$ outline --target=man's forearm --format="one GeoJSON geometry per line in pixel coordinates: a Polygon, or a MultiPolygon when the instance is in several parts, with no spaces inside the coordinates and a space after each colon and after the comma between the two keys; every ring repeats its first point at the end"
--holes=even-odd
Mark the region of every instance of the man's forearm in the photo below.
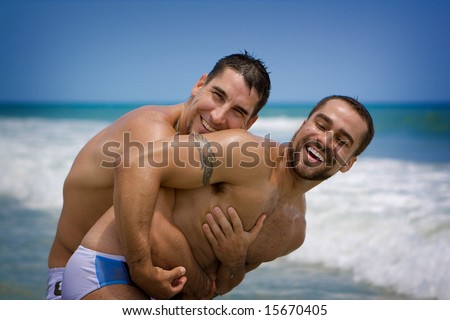
{"type": "Polygon", "coordinates": [[[140,275],[144,272],[149,272],[152,266],[150,239],[149,235],[153,213],[157,198],[159,188],[159,184],[147,184],[143,190],[142,182],[138,183],[137,181],[142,181],[142,176],[144,169],[137,167],[125,168],[121,167],[116,169],[114,195],[114,201],[115,217],[121,242],[125,257],[130,267],[131,276],[136,283],[140,284],[140,275]]]}
{"type": "MultiPolygon", "coordinates": [[[[184,296],[191,299],[206,299],[210,293],[212,285],[209,277],[202,268],[193,255],[190,245],[185,236],[176,225],[166,218],[164,212],[170,208],[158,205],[155,214],[152,225],[152,229],[150,235],[150,240],[153,248],[152,255],[153,264],[164,269],[170,269],[179,266],[183,266],[186,270],[185,276],[188,278],[183,289],[184,296]]],[[[164,200],[169,200],[168,193],[160,193],[160,198],[164,200]]]]}

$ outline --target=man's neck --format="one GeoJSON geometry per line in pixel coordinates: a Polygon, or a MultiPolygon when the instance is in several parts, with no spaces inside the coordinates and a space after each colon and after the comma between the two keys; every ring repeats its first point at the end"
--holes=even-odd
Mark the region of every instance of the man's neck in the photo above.
{"type": "Polygon", "coordinates": [[[187,103],[183,103],[179,105],[180,115],[175,125],[175,128],[178,134],[184,135],[188,134],[187,129],[188,123],[187,119],[188,115],[188,106],[185,104],[187,103]]]}
{"type": "Polygon", "coordinates": [[[280,162],[277,166],[276,170],[278,178],[279,184],[279,189],[287,194],[292,193],[302,196],[307,192],[321,183],[323,181],[311,180],[307,180],[301,177],[295,172],[295,168],[292,168],[293,164],[288,153],[288,148],[284,145],[280,147],[280,152],[282,155],[280,162]]]}

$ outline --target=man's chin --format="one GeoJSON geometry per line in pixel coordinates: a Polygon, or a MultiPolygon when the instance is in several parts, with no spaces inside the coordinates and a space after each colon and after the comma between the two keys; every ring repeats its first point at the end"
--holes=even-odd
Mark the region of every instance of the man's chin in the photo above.
{"type": "Polygon", "coordinates": [[[305,167],[297,169],[297,173],[302,179],[310,181],[323,181],[331,177],[333,174],[327,170],[322,168],[315,168],[312,166],[304,163],[305,167]]]}

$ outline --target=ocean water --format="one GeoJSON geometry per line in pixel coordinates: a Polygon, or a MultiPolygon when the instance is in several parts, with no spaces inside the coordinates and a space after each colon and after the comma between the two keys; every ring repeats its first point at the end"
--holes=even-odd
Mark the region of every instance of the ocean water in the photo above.
{"type": "MultiPolygon", "coordinates": [[[[393,104],[367,105],[374,118],[376,134],[373,142],[348,173],[338,174],[309,192],[307,196],[307,238],[303,246],[288,256],[266,264],[248,274],[241,285],[221,299],[450,299],[450,104],[393,104]]],[[[0,104],[0,299],[41,299],[45,297],[47,271],[46,261],[62,204],[62,185],[74,158],[82,146],[97,132],[127,111],[139,106],[139,104],[62,104],[0,104]]],[[[287,142],[311,109],[312,104],[270,104],[261,112],[259,120],[250,131],[263,136],[269,134],[275,140],[287,142]]]]}

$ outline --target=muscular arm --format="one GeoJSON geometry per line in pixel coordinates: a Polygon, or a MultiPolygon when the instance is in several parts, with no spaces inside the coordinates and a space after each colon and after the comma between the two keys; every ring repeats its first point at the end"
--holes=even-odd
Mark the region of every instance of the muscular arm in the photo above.
{"type": "Polygon", "coordinates": [[[169,270],[182,264],[186,269],[186,274],[187,279],[180,279],[180,281],[188,280],[183,288],[183,296],[192,299],[199,299],[211,296],[211,285],[209,277],[204,272],[193,255],[188,242],[184,235],[170,219],[172,208],[174,194],[172,190],[161,188],[156,209],[152,223],[153,227],[150,233],[150,242],[153,248],[152,255],[152,259],[156,266],[169,270]]]}
{"type": "MultiPolygon", "coordinates": [[[[156,202],[159,186],[155,188],[153,184],[148,184],[145,174],[145,169],[141,164],[141,158],[152,146],[152,141],[171,136],[175,133],[174,129],[164,121],[158,122],[153,121],[149,129],[148,121],[136,116],[130,121],[124,121],[118,125],[117,131],[126,133],[127,137],[123,137],[121,157],[116,160],[114,184],[114,201],[116,223],[123,250],[130,267],[131,276],[134,282],[151,297],[160,299],[172,297],[183,289],[184,282],[174,281],[185,274],[185,268],[179,267],[167,271],[153,266],[151,257],[150,234],[154,203],[149,205],[146,199],[150,194],[156,202]]],[[[197,270],[200,275],[201,270],[197,270]]]]}

